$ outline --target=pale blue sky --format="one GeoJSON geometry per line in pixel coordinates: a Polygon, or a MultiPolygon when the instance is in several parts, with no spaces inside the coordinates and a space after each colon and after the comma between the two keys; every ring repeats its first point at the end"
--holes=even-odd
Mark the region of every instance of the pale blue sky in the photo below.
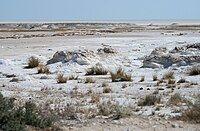
{"type": "Polygon", "coordinates": [[[155,19],[200,19],[200,0],[0,0],[0,20],[5,20],[3,21],[10,20],[132,20],[155,19]]]}

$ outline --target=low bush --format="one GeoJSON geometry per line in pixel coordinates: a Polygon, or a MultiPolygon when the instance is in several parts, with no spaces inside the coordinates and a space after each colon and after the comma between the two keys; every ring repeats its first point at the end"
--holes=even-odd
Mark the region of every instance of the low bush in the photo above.
{"type": "Polygon", "coordinates": [[[144,99],[140,99],[138,102],[138,106],[148,106],[155,105],[161,102],[161,100],[160,96],[152,95],[147,95],[144,99]]]}

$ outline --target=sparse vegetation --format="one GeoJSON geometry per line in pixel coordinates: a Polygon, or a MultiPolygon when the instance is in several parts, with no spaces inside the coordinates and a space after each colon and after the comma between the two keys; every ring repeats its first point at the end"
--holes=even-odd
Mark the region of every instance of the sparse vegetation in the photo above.
{"type": "Polygon", "coordinates": [[[142,76],[139,82],[144,82],[145,78],[145,76],[142,76]]]}
{"type": "Polygon", "coordinates": [[[105,75],[109,72],[101,67],[94,66],[86,70],[86,75],[105,75]]]}
{"type": "Polygon", "coordinates": [[[95,80],[90,77],[86,77],[85,82],[86,83],[95,83],[95,80]]]}
{"type": "Polygon", "coordinates": [[[50,74],[50,70],[49,69],[46,65],[41,64],[39,65],[37,71],[38,69],[38,74],[50,74]]]}
{"type": "Polygon", "coordinates": [[[200,67],[196,66],[194,66],[190,69],[189,74],[190,75],[192,76],[193,75],[200,75],[200,67]]]}
{"type": "Polygon", "coordinates": [[[162,79],[166,80],[167,79],[174,79],[174,72],[170,71],[166,73],[165,73],[162,78],[162,79]]]}
{"type": "Polygon", "coordinates": [[[13,98],[4,98],[2,94],[0,92],[0,130],[18,131],[22,131],[26,129],[27,125],[35,127],[44,128],[48,127],[52,125],[53,121],[52,117],[47,117],[41,114],[39,109],[38,109],[34,103],[28,102],[23,106],[21,107],[16,107],[15,102],[14,104],[15,99],[13,98]]]}
{"type": "Polygon", "coordinates": [[[40,62],[39,59],[33,56],[29,58],[28,61],[28,66],[25,68],[33,68],[38,67],[40,62]]]}
{"type": "Polygon", "coordinates": [[[103,93],[111,93],[112,91],[113,90],[109,87],[104,87],[103,89],[103,93]]]}
{"type": "Polygon", "coordinates": [[[57,77],[57,82],[58,84],[63,83],[67,83],[67,77],[64,77],[64,74],[58,74],[57,77]]]}
{"type": "Polygon", "coordinates": [[[138,106],[148,106],[155,105],[161,102],[161,100],[160,96],[152,95],[148,95],[143,99],[141,98],[138,102],[138,106]]]}
{"type": "Polygon", "coordinates": [[[116,73],[110,72],[111,76],[112,82],[127,81],[132,81],[131,75],[126,74],[122,68],[119,68],[116,73]]]}

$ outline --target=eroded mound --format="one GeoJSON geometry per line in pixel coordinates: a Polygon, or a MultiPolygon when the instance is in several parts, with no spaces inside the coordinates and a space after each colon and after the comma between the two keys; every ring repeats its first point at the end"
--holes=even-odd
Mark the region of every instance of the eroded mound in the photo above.
{"type": "Polygon", "coordinates": [[[153,50],[150,55],[145,57],[143,61],[143,68],[167,68],[173,65],[174,66],[185,66],[190,65],[196,63],[200,63],[200,43],[194,43],[196,44],[185,45],[180,47],[176,47],[172,50],[168,50],[167,48],[163,47],[159,47],[153,50]]]}

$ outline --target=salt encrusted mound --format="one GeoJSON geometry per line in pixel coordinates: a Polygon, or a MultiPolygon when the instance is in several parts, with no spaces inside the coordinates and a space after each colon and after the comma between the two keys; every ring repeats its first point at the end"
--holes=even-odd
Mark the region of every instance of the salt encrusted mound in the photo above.
{"type": "Polygon", "coordinates": [[[160,47],[153,50],[150,55],[145,57],[143,61],[143,68],[167,68],[173,65],[176,66],[184,66],[196,63],[200,63],[200,43],[196,43],[194,44],[186,45],[179,47],[175,47],[173,50],[169,51],[164,47],[160,47]]]}
{"type": "Polygon", "coordinates": [[[47,61],[47,64],[52,64],[58,62],[67,62],[72,61],[77,63],[81,65],[89,65],[91,62],[96,56],[94,52],[90,50],[77,50],[75,51],[57,51],[53,56],[53,58],[47,61]]]}

